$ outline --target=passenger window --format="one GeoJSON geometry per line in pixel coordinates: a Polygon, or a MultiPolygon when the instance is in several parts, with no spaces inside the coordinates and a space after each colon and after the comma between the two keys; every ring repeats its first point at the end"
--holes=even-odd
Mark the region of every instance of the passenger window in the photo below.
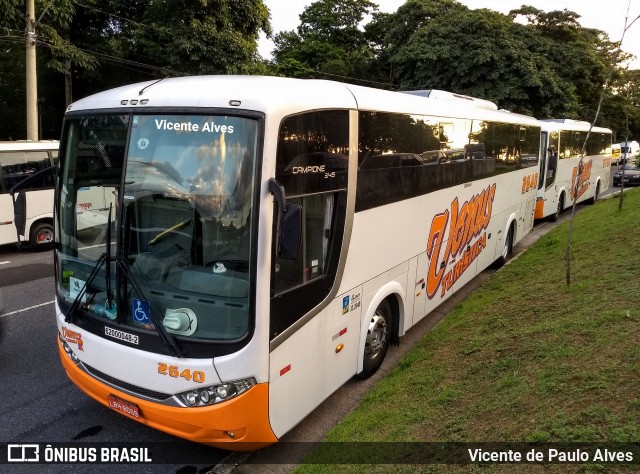
{"type": "MultiPolygon", "coordinates": [[[[2,154],[1,174],[4,182],[4,187],[7,192],[14,186],[24,179],[34,174],[51,166],[51,162],[47,151],[32,151],[24,152],[8,152],[2,154]]],[[[31,183],[25,190],[29,190],[44,189],[53,187],[53,176],[49,175],[31,183]]]]}

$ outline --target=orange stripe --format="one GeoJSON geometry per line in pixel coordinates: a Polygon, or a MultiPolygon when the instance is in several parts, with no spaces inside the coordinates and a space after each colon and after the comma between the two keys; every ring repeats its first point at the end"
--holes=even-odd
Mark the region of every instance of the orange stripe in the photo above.
{"type": "Polygon", "coordinates": [[[544,199],[540,199],[536,201],[535,212],[535,219],[541,219],[545,217],[544,214],[544,199]]]}
{"type": "Polygon", "coordinates": [[[84,392],[100,403],[108,407],[107,396],[111,394],[139,406],[142,419],[130,418],[154,428],[184,439],[228,450],[254,450],[278,442],[270,426],[268,414],[268,383],[258,384],[245,393],[229,401],[207,407],[185,408],[171,407],[143,400],[105,385],[78,368],[65,353],[59,340],[58,341],[60,358],[68,376],[84,392]],[[229,431],[234,434],[233,440],[228,436],[229,431]]]}

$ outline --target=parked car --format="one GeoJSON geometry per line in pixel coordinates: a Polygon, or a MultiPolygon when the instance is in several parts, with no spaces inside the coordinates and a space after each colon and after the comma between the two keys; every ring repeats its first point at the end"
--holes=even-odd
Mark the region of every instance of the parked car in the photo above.
{"type": "Polygon", "coordinates": [[[622,167],[614,174],[613,181],[613,186],[621,186],[623,178],[622,174],[624,168],[624,186],[636,186],[640,185],[640,170],[636,164],[631,163],[627,163],[622,167]]]}

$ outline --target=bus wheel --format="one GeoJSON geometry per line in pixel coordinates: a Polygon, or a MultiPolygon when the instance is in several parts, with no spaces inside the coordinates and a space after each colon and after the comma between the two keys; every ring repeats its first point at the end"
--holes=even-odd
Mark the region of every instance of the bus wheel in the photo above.
{"type": "Polygon", "coordinates": [[[496,263],[499,268],[506,263],[510,259],[513,254],[514,229],[514,224],[512,223],[509,228],[504,241],[502,253],[498,259],[496,263]]]}
{"type": "Polygon", "coordinates": [[[591,204],[595,204],[597,201],[599,196],[600,190],[600,182],[598,182],[596,186],[595,192],[594,196],[591,201],[591,204]]]}
{"type": "Polygon", "coordinates": [[[392,312],[388,301],[384,300],[380,304],[369,321],[364,351],[363,370],[356,375],[360,378],[367,378],[374,374],[380,367],[387,353],[391,336],[390,331],[392,320],[392,312]]]}
{"type": "Polygon", "coordinates": [[[30,244],[37,246],[43,246],[48,245],[52,243],[54,239],[54,230],[53,225],[45,222],[41,222],[34,225],[30,233],[30,244]]]}

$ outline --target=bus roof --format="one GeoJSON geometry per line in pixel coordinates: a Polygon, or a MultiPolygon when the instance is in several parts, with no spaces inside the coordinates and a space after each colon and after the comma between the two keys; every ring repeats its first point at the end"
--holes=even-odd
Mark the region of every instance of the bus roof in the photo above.
{"type": "Polygon", "coordinates": [[[21,151],[44,150],[57,150],[59,147],[59,142],[56,140],[26,141],[18,140],[20,141],[0,141],[0,151],[21,151]]]}
{"type": "MultiPolygon", "coordinates": [[[[589,131],[591,124],[585,121],[580,121],[569,119],[545,119],[540,121],[542,124],[542,130],[551,132],[554,131],[560,131],[564,130],[569,131],[589,131]]],[[[592,132],[607,133],[612,133],[612,131],[607,128],[594,126],[591,130],[592,132]]]]}
{"type": "Polygon", "coordinates": [[[453,93],[446,91],[431,89],[426,90],[422,90],[402,91],[403,93],[436,99],[455,101],[465,101],[474,106],[487,108],[493,110],[498,110],[498,106],[494,102],[465,95],[453,93]]]}
{"type": "Polygon", "coordinates": [[[344,83],[322,80],[258,76],[231,76],[219,75],[170,78],[133,84],[102,92],[77,101],[68,107],[67,112],[86,110],[113,109],[125,110],[129,109],[140,110],[153,107],[210,108],[240,109],[266,113],[292,114],[305,110],[336,108],[342,109],[382,111],[489,120],[539,126],[539,122],[531,117],[488,108],[484,100],[472,101],[441,100],[436,97],[426,97],[359,86],[344,83]],[[483,106],[477,105],[481,101],[483,106]]]}

